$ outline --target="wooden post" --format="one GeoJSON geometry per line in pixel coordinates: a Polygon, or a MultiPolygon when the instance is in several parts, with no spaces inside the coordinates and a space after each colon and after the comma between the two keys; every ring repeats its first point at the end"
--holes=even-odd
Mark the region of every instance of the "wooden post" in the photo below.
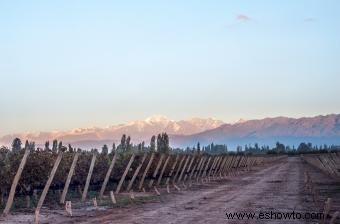
{"type": "Polygon", "coordinates": [[[172,166],[168,176],[166,180],[166,185],[168,185],[171,177],[174,171],[178,161],[179,155],[178,153],[175,159],[175,161],[172,166]]]}
{"type": "Polygon", "coordinates": [[[202,173],[201,178],[202,178],[206,176],[206,174],[210,161],[212,157],[209,157],[207,163],[206,163],[202,173]]]}
{"type": "Polygon", "coordinates": [[[201,156],[201,158],[197,158],[196,163],[191,171],[190,175],[189,176],[189,182],[191,180],[194,174],[194,173],[198,168],[201,162],[202,158],[201,156]]]}
{"type": "Polygon", "coordinates": [[[119,193],[123,183],[128,172],[132,163],[133,163],[135,156],[135,154],[133,153],[125,170],[122,177],[121,177],[120,181],[118,185],[115,193],[117,194],[119,193]]]}
{"type": "Polygon", "coordinates": [[[222,157],[222,158],[218,168],[215,173],[215,176],[219,176],[221,179],[221,172],[225,165],[226,160],[227,156],[226,156],[222,157]]]}
{"type": "Polygon", "coordinates": [[[40,211],[36,209],[35,212],[34,220],[34,224],[39,224],[40,218],[39,220],[40,211]]]}
{"type": "Polygon", "coordinates": [[[157,195],[160,196],[160,192],[158,190],[156,186],[154,186],[154,189],[157,195]]]}
{"type": "Polygon", "coordinates": [[[136,199],[135,198],[135,196],[133,191],[132,189],[129,193],[131,201],[132,200],[136,199]]]}
{"type": "Polygon", "coordinates": [[[72,212],[71,201],[66,201],[65,208],[67,215],[72,216],[72,212]]]}
{"type": "Polygon", "coordinates": [[[215,166],[215,165],[217,162],[219,158],[220,157],[215,157],[211,166],[209,169],[209,171],[207,177],[210,179],[211,174],[215,166]]]}
{"type": "Polygon", "coordinates": [[[149,183],[148,187],[151,188],[153,184],[154,180],[156,177],[159,169],[162,163],[164,156],[164,154],[161,154],[160,158],[157,165],[152,177],[152,178],[149,183]]]}
{"type": "Polygon", "coordinates": [[[131,191],[129,190],[131,189],[136,178],[145,160],[147,156],[147,155],[145,152],[142,158],[142,160],[136,169],[133,176],[128,185],[127,190],[127,191],[131,191]]]}
{"type": "Polygon", "coordinates": [[[174,188],[178,191],[180,191],[180,188],[175,184],[173,184],[174,188]]]}
{"type": "Polygon", "coordinates": [[[166,159],[160,174],[157,182],[157,186],[160,185],[161,181],[163,175],[167,165],[170,159],[171,155],[168,155],[167,159],[166,159]]]}
{"type": "Polygon", "coordinates": [[[227,156],[226,161],[224,167],[221,172],[221,175],[225,177],[226,177],[226,175],[228,171],[230,162],[232,158],[232,156],[227,156]]]}
{"type": "Polygon", "coordinates": [[[197,178],[197,181],[200,175],[205,162],[206,158],[205,156],[202,156],[202,159],[197,169],[197,171],[195,175],[194,173],[194,178],[197,178]]]}
{"type": "Polygon", "coordinates": [[[116,151],[113,157],[108,170],[104,179],[104,181],[101,187],[100,193],[99,194],[99,198],[102,198],[104,194],[106,187],[112,172],[113,168],[115,164],[116,158],[118,153],[116,151]]]}
{"type": "Polygon", "coordinates": [[[230,156],[228,155],[226,159],[226,161],[224,167],[221,172],[221,175],[226,176],[226,174],[228,170],[229,164],[231,160],[232,156],[230,156]]]}
{"type": "Polygon", "coordinates": [[[98,205],[96,197],[95,197],[92,199],[94,207],[97,209],[98,205]]]}
{"type": "Polygon", "coordinates": [[[175,183],[176,180],[178,175],[180,172],[183,161],[184,162],[186,155],[184,155],[180,162],[176,173],[174,177],[172,182],[175,183]]]}
{"type": "Polygon", "coordinates": [[[18,169],[13,181],[11,187],[7,202],[5,208],[3,212],[4,216],[6,216],[9,212],[13,203],[14,198],[17,185],[20,178],[23,170],[25,166],[27,159],[28,155],[29,155],[30,151],[29,149],[25,149],[25,152],[18,169]]]}
{"type": "Polygon", "coordinates": [[[88,188],[90,184],[91,177],[93,172],[93,169],[94,167],[97,154],[98,153],[94,152],[92,158],[88,173],[84,189],[82,193],[82,197],[81,200],[82,202],[85,201],[85,200],[87,196],[88,188]]]}
{"type": "Polygon", "coordinates": [[[224,156],[221,156],[219,162],[217,164],[213,173],[213,176],[217,176],[216,175],[219,171],[221,166],[224,161],[225,157],[224,159],[224,156]]]}
{"type": "Polygon", "coordinates": [[[41,208],[44,202],[46,196],[48,192],[50,186],[53,180],[55,174],[62,158],[63,154],[62,150],[61,152],[60,150],[59,153],[48,179],[46,184],[41,195],[36,208],[37,213],[39,214],[41,208]]]}
{"type": "Polygon", "coordinates": [[[154,158],[154,154],[155,156],[154,151],[151,155],[151,156],[146,168],[145,168],[144,172],[142,176],[141,183],[140,181],[139,188],[137,189],[141,190],[143,186],[144,181],[148,171],[149,170],[151,165],[154,158]]]}
{"type": "Polygon", "coordinates": [[[326,202],[325,202],[323,214],[324,214],[324,223],[326,223],[326,220],[331,208],[332,204],[332,200],[331,198],[327,198],[326,202]]]}
{"type": "Polygon", "coordinates": [[[73,159],[69,172],[67,177],[63,191],[60,199],[60,203],[63,204],[65,203],[65,201],[68,190],[71,180],[72,177],[74,173],[74,169],[75,169],[78,158],[80,153],[78,152],[76,152],[73,159]]]}
{"type": "Polygon", "coordinates": [[[110,196],[113,204],[116,204],[117,203],[114,195],[113,191],[110,191],[110,196]]]}
{"type": "Polygon", "coordinates": [[[190,156],[189,154],[182,169],[182,171],[179,177],[177,182],[180,182],[182,178],[185,171],[185,170],[190,158],[190,156]]]}
{"type": "Polygon", "coordinates": [[[188,164],[187,172],[185,173],[183,181],[187,181],[186,180],[190,173],[189,174],[192,165],[195,159],[195,154],[190,161],[189,166],[188,164]]]}
{"type": "Polygon", "coordinates": [[[226,169],[226,174],[228,175],[232,174],[232,170],[233,164],[236,159],[237,156],[233,155],[234,156],[231,156],[228,162],[228,165],[226,169]]]}

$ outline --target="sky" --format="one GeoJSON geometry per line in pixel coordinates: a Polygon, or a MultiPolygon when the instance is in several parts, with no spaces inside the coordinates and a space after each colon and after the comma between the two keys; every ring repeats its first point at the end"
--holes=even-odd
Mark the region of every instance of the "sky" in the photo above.
{"type": "Polygon", "coordinates": [[[194,117],[214,117],[229,122],[243,118],[248,119],[280,116],[299,117],[340,112],[340,0],[287,0],[283,1],[255,0],[220,1],[74,1],[0,1],[0,135],[19,132],[58,130],[66,130],[78,127],[105,126],[144,118],[156,114],[164,115],[176,120],[194,117]]]}

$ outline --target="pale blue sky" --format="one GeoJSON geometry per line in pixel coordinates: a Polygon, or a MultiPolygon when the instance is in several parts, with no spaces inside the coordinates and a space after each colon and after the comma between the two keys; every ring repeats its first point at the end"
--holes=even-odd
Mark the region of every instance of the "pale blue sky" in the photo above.
{"type": "Polygon", "coordinates": [[[0,1],[0,135],[16,132],[41,130],[68,129],[76,127],[103,126],[139,119],[156,114],[162,114],[174,119],[186,119],[194,116],[205,117],[214,117],[228,121],[281,115],[296,117],[340,112],[340,0],[299,0],[272,1],[266,0],[204,1],[0,1]]]}

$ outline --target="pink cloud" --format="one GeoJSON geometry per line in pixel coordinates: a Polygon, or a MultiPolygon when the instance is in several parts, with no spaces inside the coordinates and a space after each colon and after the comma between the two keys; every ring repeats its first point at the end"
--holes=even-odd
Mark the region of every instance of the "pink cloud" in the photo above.
{"type": "Polygon", "coordinates": [[[243,22],[247,22],[251,20],[252,19],[248,16],[243,14],[239,14],[238,16],[237,14],[236,20],[243,22]]]}

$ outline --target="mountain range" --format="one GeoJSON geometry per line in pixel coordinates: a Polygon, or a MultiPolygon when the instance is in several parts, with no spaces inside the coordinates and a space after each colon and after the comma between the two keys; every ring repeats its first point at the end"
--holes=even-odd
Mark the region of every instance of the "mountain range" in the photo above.
{"type": "Polygon", "coordinates": [[[98,148],[105,144],[119,143],[122,134],[130,135],[133,142],[137,143],[144,141],[148,144],[152,135],[155,135],[162,132],[167,132],[170,137],[170,144],[174,147],[181,147],[192,146],[199,142],[203,145],[209,144],[213,142],[219,144],[226,144],[231,148],[241,145],[258,143],[260,145],[274,145],[277,140],[288,145],[297,145],[302,142],[310,142],[314,144],[331,144],[340,145],[340,114],[329,114],[331,115],[297,118],[279,117],[254,120],[245,120],[241,119],[237,123],[229,124],[217,119],[211,118],[194,118],[187,120],[174,121],[164,116],[154,116],[141,120],[135,121],[125,124],[120,124],[102,128],[95,127],[89,128],[79,128],[68,131],[60,131],[29,133],[22,133],[7,135],[0,138],[0,144],[9,145],[14,138],[18,137],[23,140],[28,139],[35,142],[39,145],[43,144],[46,140],[51,140],[56,139],[61,140],[65,143],[72,143],[74,146],[86,148],[98,148]]]}

